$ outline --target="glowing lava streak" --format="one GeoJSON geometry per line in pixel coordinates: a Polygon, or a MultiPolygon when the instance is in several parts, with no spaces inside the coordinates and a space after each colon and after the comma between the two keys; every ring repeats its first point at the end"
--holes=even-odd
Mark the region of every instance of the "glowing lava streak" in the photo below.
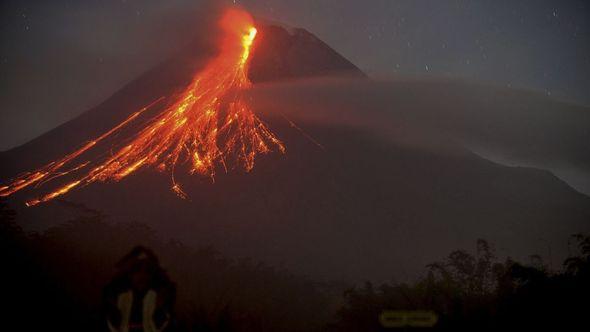
{"type": "Polygon", "coordinates": [[[257,155],[276,149],[284,153],[285,149],[283,144],[252,111],[243,92],[252,85],[247,76],[249,55],[257,32],[248,13],[230,9],[219,22],[224,34],[219,54],[201,72],[197,73],[188,87],[155,117],[136,133],[126,145],[119,148],[107,158],[96,162],[84,161],[66,171],[61,171],[63,167],[73,162],[98,143],[124,127],[147,109],[162,101],[163,97],[134,114],[114,128],[65,157],[49,164],[36,171],[22,175],[0,189],[0,196],[8,196],[31,185],[38,185],[57,177],[72,173],[80,173],[82,169],[90,168],[75,179],[50,193],[28,202],[29,206],[48,201],[64,194],[75,188],[99,181],[118,181],[143,167],[152,166],[162,171],[169,170],[172,174],[172,190],[181,197],[187,196],[174,178],[175,167],[180,163],[189,163],[189,172],[214,177],[216,165],[221,165],[227,171],[229,163],[235,163],[248,171],[252,169],[257,155]]]}

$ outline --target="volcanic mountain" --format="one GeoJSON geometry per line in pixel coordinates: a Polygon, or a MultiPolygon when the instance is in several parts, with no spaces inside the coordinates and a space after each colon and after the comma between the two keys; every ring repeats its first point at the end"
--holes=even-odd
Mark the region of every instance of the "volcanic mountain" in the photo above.
{"type": "Polygon", "coordinates": [[[305,29],[290,29],[273,25],[263,25],[257,40],[258,47],[255,49],[249,71],[249,76],[252,82],[257,83],[280,80],[319,76],[335,75],[362,78],[367,78],[361,70],[322,41],[305,29]]]}
{"type": "MultiPolygon", "coordinates": [[[[477,238],[485,238],[496,244],[500,255],[523,257],[532,254],[564,255],[569,234],[590,230],[590,198],[580,193],[548,171],[534,168],[504,166],[479,156],[478,151],[499,151],[518,142],[533,142],[532,150],[541,155],[548,153],[567,163],[569,156],[583,156],[587,150],[579,141],[590,122],[587,108],[556,102],[532,93],[454,82],[372,82],[355,66],[306,30],[259,25],[259,38],[252,54],[250,78],[254,83],[251,106],[286,145],[286,154],[272,153],[260,157],[250,172],[239,169],[218,172],[214,181],[205,176],[178,174],[189,199],[183,200],[170,191],[169,176],[147,168],[117,183],[96,183],[67,194],[63,199],[105,212],[113,221],[139,221],[154,227],[162,236],[176,238],[190,245],[211,245],[233,257],[251,257],[316,277],[351,280],[401,278],[414,275],[423,266],[451,250],[472,245],[477,238]],[[569,142],[573,151],[560,152],[559,147],[569,142]],[[474,148],[465,142],[479,142],[474,148]],[[497,142],[492,148],[484,142],[497,142]]],[[[179,91],[189,83],[193,73],[201,68],[215,52],[198,42],[133,81],[99,105],[76,118],[27,143],[0,155],[0,179],[10,179],[23,171],[33,169],[62,156],[126,119],[129,115],[159,97],[179,91]]],[[[32,194],[26,191],[9,197],[24,227],[39,230],[79,213],[59,199],[27,209],[21,202],[32,194]]]]}

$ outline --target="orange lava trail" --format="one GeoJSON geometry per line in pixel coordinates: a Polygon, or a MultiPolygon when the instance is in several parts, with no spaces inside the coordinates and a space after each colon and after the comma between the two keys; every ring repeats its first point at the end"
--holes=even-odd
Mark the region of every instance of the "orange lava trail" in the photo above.
{"type": "Polygon", "coordinates": [[[45,181],[49,178],[53,179],[57,177],[62,176],[86,166],[89,162],[85,162],[75,167],[71,171],[59,172],[63,167],[93,147],[98,143],[105,139],[125,126],[136,118],[142,113],[165,98],[161,97],[149,105],[134,113],[125,120],[97,138],[94,139],[88,142],[81,148],[69,154],[57,161],[52,162],[45,166],[35,171],[23,174],[9,184],[0,188],[0,197],[4,197],[8,196],[33,184],[39,184],[45,181]]]}
{"type": "MultiPolygon", "coordinates": [[[[188,87],[143,128],[124,146],[115,151],[110,157],[97,163],[83,175],[48,194],[26,203],[30,206],[45,202],[65,194],[75,188],[99,181],[118,181],[146,166],[151,166],[161,171],[167,170],[172,173],[172,189],[179,197],[186,198],[186,194],[174,177],[174,171],[177,164],[188,164],[190,173],[214,177],[216,166],[221,165],[227,170],[229,164],[234,163],[248,171],[253,168],[256,156],[276,149],[284,153],[285,149],[283,144],[253,112],[243,92],[251,86],[247,73],[249,56],[257,31],[250,16],[243,11],[229,10],[220,21],[224,36],[219,54],[201,72],[197,73],[188,87]]],[[[78,158],[99,142],[125,126],[152,105],[149,105],[98,138],[89,142],[80,149],[34,172],[25,174],[0,189],[0,196],[8,196],[28,186],[69,172],[58,173],[63,166],[78,158]]],[[[73,168],[72,172],[84,168],[86,161],[73,168]]]]}

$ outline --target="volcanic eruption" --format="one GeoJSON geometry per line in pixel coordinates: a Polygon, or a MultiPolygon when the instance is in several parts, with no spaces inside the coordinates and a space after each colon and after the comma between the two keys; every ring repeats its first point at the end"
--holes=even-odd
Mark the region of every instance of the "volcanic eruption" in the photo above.
{"type": "Polygon", "coordinates": [[[214,177],[217,166],[221,165],[225,172],[236,165],[249,171],[253,168],[256,156],[275,150],[285,153],[284,145],[259,117],[255,115],[243,92],[252,86],[247,75],[251,49],[257,34],[252,17],[244,11],[229,9],[222,17],[219,23],[222,33],[218,55],[204,68],[195,75],[189,85],[179,94],[158,98],[100,136],[86,143],[79,149],[34,171],[25,173],[0,188],[0,197],[8,196],[30,186],[39,186],[56,178],[68,175],[74,177],[69,182],[40,197],[27,201],[28,207],[48,201],[65,194],[73,189],[99,181],[118,181],[146,166],[171,173],[172,189],[179,197],[187,198],[181,186],[175,179],[174,173],[177,166],[187,164],[189,173],[214,177]],[[150,109],[163,103],[167,104],[156,116],[150,119],[127,139],[120,139],[106,156],[98,159],[84,159],[85,154],[107,138],[113,136],[150,109]]]}

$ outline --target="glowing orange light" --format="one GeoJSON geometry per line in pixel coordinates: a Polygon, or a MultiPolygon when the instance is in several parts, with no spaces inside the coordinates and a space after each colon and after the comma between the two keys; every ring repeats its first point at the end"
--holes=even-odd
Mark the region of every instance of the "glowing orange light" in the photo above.
{"type": "Polygon", "coordinates": [[[243,37],[243,42],[242,42],[244,50],[241,59],[242,59],[241,64],[244,65],[247,61],[249,57],[251,47],[255,38],[257,33],[257,29],[254,27],[250,27],[248,33],[248,34],[243,37]]]}
{"type": "MultiPolygon", "coordinates": [[[[168,170],[172,172],[172,191],[182,198],[188,197],[174,178],[174,170],[179,163],[189,163],[189,172],[214,177],[216,165],[221,164],[225,169],[228,163],[233,161],[248,171],[252,169],[257,155],[270,152],[274,148],[284,153],[285,149],[283,144],[252,111],[243,92],[252,85],[247,77],[248,61],[257,32],[249,15],[243,11],[229,10],[219,22],[224,34],[219,54],[200,72],[196,74],[187,88],[146,125],[125,145],[105,160],[98,161],[97,165],[74,181],[44,196],[27,202],[29,206],[48,201],[65,194],[75,188],[99,181],[118,181],[146,166],[152,166],[161,171],[168,170]]],[[[85,168],[89,162],[84,162],[64,173],[61,169],[132,121],[147,109],[161,102],[165,98],[160,98],[99,137],[91,141],[75,152],[34,172],[24,174],[0,189],[0,196],[8,196],[31,185],[85,168]]]]}

